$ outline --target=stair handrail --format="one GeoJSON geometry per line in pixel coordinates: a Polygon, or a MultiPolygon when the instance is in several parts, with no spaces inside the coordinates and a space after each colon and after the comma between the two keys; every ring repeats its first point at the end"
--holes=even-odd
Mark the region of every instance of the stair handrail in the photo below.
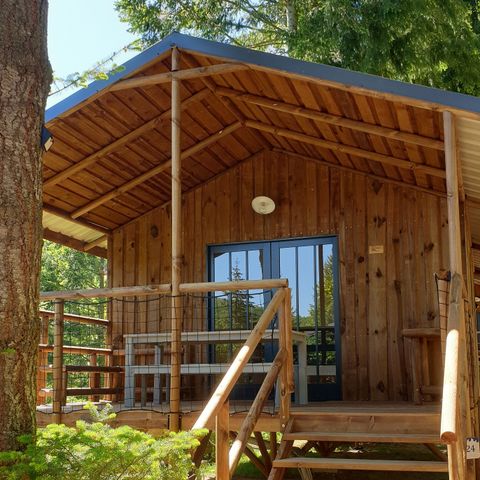
{"type": "Polygon", "coordinates": [[[267,329],[274,317],[285,296],[285,289],[281,288],[276,291],[260,318],[243,345],[239,350],[233,361],[208,402],[193,426],[193,430],[206,428],[209,423],[215,418],[229,396],[237,382],[245,367],[261,340],[266,329],[267,329]]]}

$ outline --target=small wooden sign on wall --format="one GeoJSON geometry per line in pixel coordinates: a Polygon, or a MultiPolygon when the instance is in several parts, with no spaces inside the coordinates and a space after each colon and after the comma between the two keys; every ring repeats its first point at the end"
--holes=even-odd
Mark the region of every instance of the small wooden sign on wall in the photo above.
{"type": "Polygon", "coordinates": [[[369,254],[383,254],[384,252],[384,246],[382,245],[370,245],[369,248],[369,254]]]}

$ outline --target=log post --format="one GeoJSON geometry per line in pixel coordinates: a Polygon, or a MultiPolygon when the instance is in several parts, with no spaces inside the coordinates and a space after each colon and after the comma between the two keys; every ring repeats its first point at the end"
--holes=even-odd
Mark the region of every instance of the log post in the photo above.
{"type": "MultiPolygon", "coordinates": [[[[180,81],[173,75],[171,85],[171,156],[172,160],[171,167],[172,186],[171,197],[171,220],[172,256],[171,260],[172,294],[172,303],[171,361],[170,404],[170,430],[178,431],[180,427],[180,391],[181,381],[180,377],[181,369],[181,355],[182,301],[180,294],[181,273],[182,265],[181,226],[182,211],[181,198],[182,192],[181,175],[181,106],[180,81]]],[[[179,52],[175,47],[172,51],[172,71],[178,71],[180,64],[179,52]]]]}
{"type": "MultiPolygon", "coordinates": [[[[90,372],[89,375],[89,388],[93,389],[96,388],[100,388],[100,373],[96,372],[90,372]]],[[[97,366],[97,354],[92,352],[89,356],[89,365],[92,366],[97,366]]],[[[90,395],[89,400],[93,402],[98,401],[99,401],[99,396],[97,395],[90,395]]]]}
{"type": "MultiPolygon", "coordinates": [[[[47,403],[43,400],[45,399],[44,392],[41,391],[46,388],[47,380],[48,358],[48,353],[43,352],[39,350],[38,357],[37,384],[37,404],[47,403]]],[[[50,317],[47,315],[41,315],[40,320],[40,344],[48,344],[48,333],[50,317]]]]}
{"type": "Polygon", "coordinates": [[[221,407],[215,418],[215,442],[216,464],[216,479],[222,480],[226,480],[230,479],[229,466],[229,402],[227,399],[221,407]]]}
{"type": "Polygon", "coordinates": [[[53,419],[54,423],[61,423],[62,404],[64,395],[63,374],[63,347],[64,325],[64,301],[59,299],[55,300],[54,329],[54,338],[53,361],[53,419]]]}
{"type": "Polygon", "coordinates": [[[468,397],[469,386],[464,383],[465,373],[467,366],[465,344],[465,321],[464,304],[462,297],[463,278],[460,207],[459,180],[458,174],[459,168],[456,133],[454,115],[446,110],[443,114],[443,123],[444,129],[448,226],[450,268],[452,276],[451,290],[456,288],[457,292],[450,292],[450,302],[454,297],[458,304],[449,305],[449,316],[447,326],[445,367],[444,378],[444,392],[442,403],[441,434],[451,432],[453,442],[448,446],[449,462],[449,473],[453,479],[457,475],[461,478],[465,478],[466,463],[464,442],[467,435],[469,416],[469,410],[465,405],[465,391],[468,397]],[[449,359],[454,353],[456,357],[453,365],[449,359]],[[457,396],[463,400],[458,403],[452,396],[457,396]],[[454,280],[457,276],[459,285],[455,287],[454,280]],[[456,380],[456,389],[451,387],[454,380],[456,380]],[[457,371],[450,371],[458,364],[457,371]],[[458,460],[454,466],[454,457],[458,460]]]}

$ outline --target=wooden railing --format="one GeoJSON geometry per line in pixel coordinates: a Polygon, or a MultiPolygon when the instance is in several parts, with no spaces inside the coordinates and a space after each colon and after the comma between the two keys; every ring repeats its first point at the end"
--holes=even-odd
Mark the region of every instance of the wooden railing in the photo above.
{"type": "Polygon", "coordinates": [[[114,389],[110,388],[101,389],[99,376],[100,372],[107,374],[120,373],[114,369],[108,366],[111,359],[112,349],[107,346],[103,347],[68,345],[64,345],[64,322],[102,327],[107,330],[110,324],[109,320],[80,315],[65,313],[64,299],[55,301],[55,311],[40,310],[41,331],[39,349],[37,383],[37,404],[44,404],[47,397],[53,397],[52,410],[55,422],[61,422],[61,407],[66,401],[66,395],[88,395],[91,400],[96,400],[100,390],[105,394],[112,394],[114,389]],[[74,372],[89,372],[89,387],[84,389],[67,389],[67,373],[74,372]],[[89,355],[89,366],[64,366],[64,354],[89,355]],[[49,344],[49,323],[54,321],[53,344],[49,344]],[[47,389],[47,373],[53,373],[53,389],[47,389]],[[53,365],[49,365],[48,354],[53,352],[53,365]],[[105,356],[104,365],[98,365],[99,356],[105,356]]]}
{"type": "Polygon", "coordinates": [[[468,402],[463,386],[463,379],[465,378],[464,349],[465,342],[463,286],[461,274],[453,274],[450,285],[447,327],[444,370],[443,393],[441,415],[441,429],[440,436],[442,441],[448,445],[449,469],[459,480],[465,478],[465,448],[464,444],[466,435],[462,411],[462,402],[468,402]]]}
{"type": "MultiPolygon", "coordinates": [[[[112,360],[113,353],[110,340],[106,348],[64,345],[64,321],[104,326],[109,328],[111,324],[106,320],[64,313],[65,301],[96,298],[143,297],[153,295],[169,296],[173,292],[170,284],[153,285],[47,292],[41,293],[40,301],[54,301],[55,311],[41,311],[43,322],[41,341],[39,348],[44,377],[40,378],[39,383],[40,390],[45,389],[45,377],[47,371],[53,371],[53,410],[55,422],[61,422],[62,406],[69,391],[66,386],[66,377],[68,370],[63,363],[64,353],[91,354],[92,362],[88,371],[92,379],[89,390],[95,394],[106,394],[108,389],[99,388],[97,378],[100,372],[107,373],[99,367],[94,369],[98,355],[103,355],[112,360]],[[48,344],[48,321],[54,319],[54,344],[48,344]],[[46,355],[53,351],[53,367],[46,367],[46,355]]],[[[268,374],[264,383],[268,381],[261,391],[263,397],[269,383],[273,384],[280,370],[282,375],[281,415],[285,422],[288,416],[290,393],[294,390],[291,341],[290,296],[287,280],[281,279],[222,282],[184,283],[179,286],[180,294],[205,293],[223,291],[230,292],[257,289],[263,290],[278,289],[247,341],[240,351],[234,364],[240,360],[241,368],[247,363],[267,327],[278,311],[281,325],[280,336],[280,351],[272,365],[272,372],[268,374]]],[[[175,378],[172,373],[170,385],[171,392],[180,391],[180,378],[175,378]]],[[[179,415],[179,405],[171,403],[170,408],[175,415],[179,415]]],[[[171,367],[173,373],[174,363],[182,361],[180,357],[171,356],[171,367]]],[[[172,335],[172,352],[175,342],[179,343],[179,336],[172,335]]],[[[233,386],[239,377],[240,373],[234,375],[233,386]]],[[[79,395],[79,389],[74,389],[74,394],[79,395]]],[[[180,352],[180,345],[175,345],[176,350],[180,352]]],[[[231,372],[231,368],[227,373],[226,379],[231,372]]],[[[229,393],[233,387],[229,385],[229,393]]],[[[261,397],[255,405],[259,405],[261,397]]],[[[105,362],[107,366],[112,362],[105,362]]]]}
{"type": "Polygon", "coordinates": [[[201,429],[207,427],[215,418],[216,446],[216,478],[226,479],[232,476],[243,452],[261,414],[264,405],[278,377],[280,376],[280,403],[279,414],[282,426],[286,426],[290,413],[290,398],[295,389],[293,375],[293,357],[291,335],[291,294],[289,288],[284,287],[278,289],[244,344],[240,349],[228,370],[195,423],[193,429],[201,429]],[[229,396],[266,330],[273,320],[278,314],[279,342],[279,350],[239,430],[238,434],[229,449],[229,396]]]}

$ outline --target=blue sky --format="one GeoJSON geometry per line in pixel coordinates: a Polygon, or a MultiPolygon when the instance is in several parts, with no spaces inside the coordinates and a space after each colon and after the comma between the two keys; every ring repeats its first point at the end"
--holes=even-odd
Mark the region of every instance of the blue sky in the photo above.
{"type": "MultiPolygon", "coordinates": [[[[82,72],[90,68],[97,62],[108,57],[113,53],[133,41],[136,37],[127,32],[128,25],[121,23],[114,9],[114,0],[49,0],[49,7],[48,44],[50,61],[56,76],[65,77],[75,72],[82,72]]],[[[68,90],[67,94],[50,97],[49,105],[56,103],[67,95],[71,94],[74,90],[68,90]]],[[[122,63],[135,54],[130,52],[118,58],[117,63],[122,63]]]]}

